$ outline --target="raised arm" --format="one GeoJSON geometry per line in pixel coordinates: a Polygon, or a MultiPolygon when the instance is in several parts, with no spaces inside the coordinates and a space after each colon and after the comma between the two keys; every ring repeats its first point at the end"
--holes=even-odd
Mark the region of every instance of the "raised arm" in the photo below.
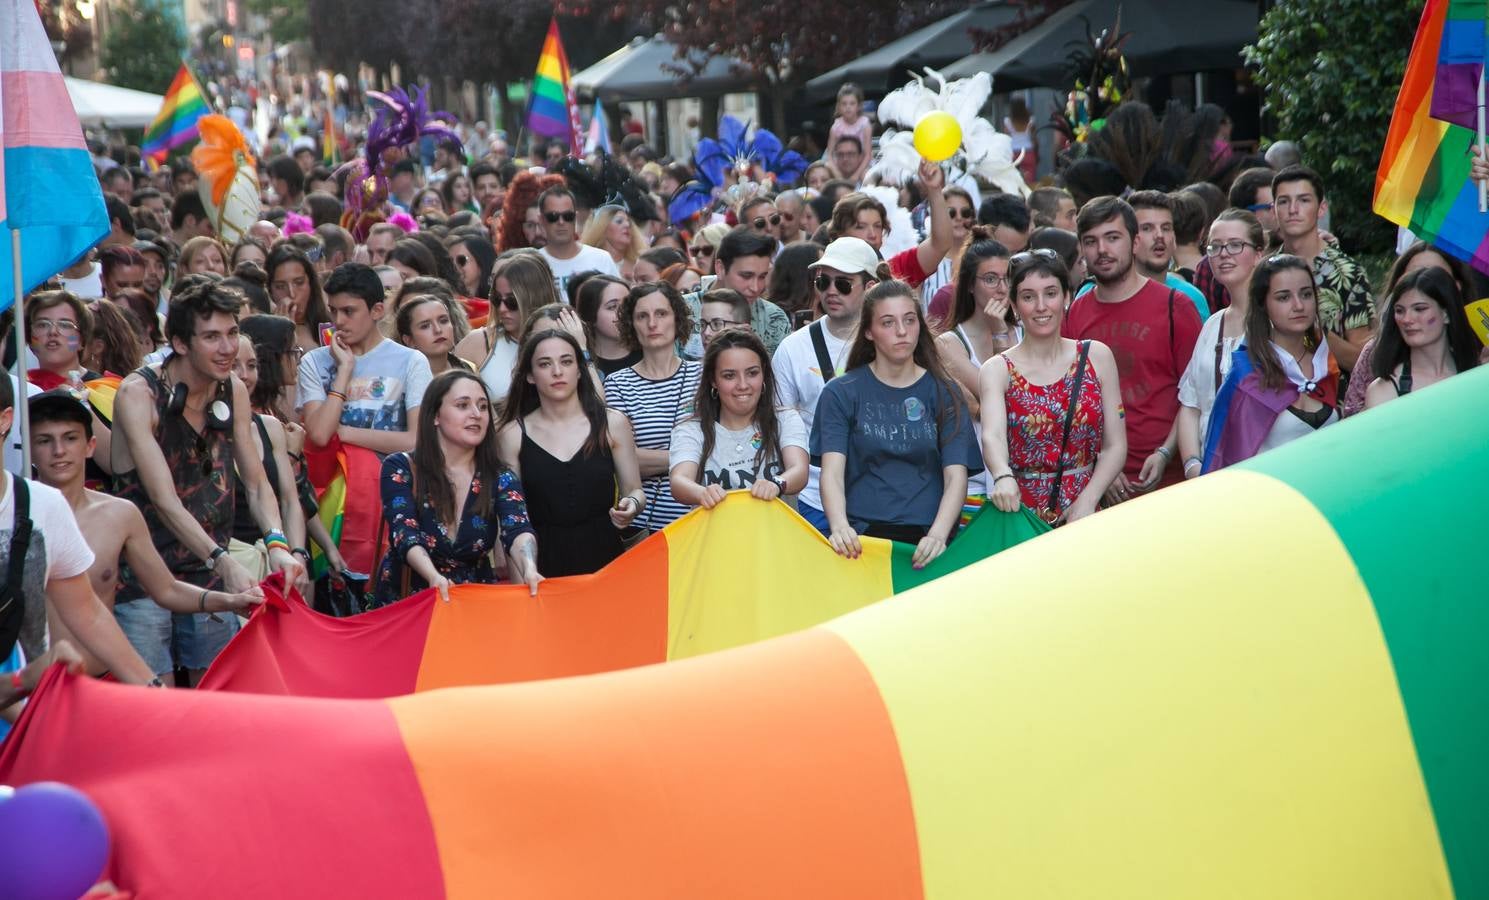
{"type": "Polygon", "coordinates": [[[938,163],[922,160],[919,174],[922,191],[927,200],[931,232],[928,238],[917,247],[917,260],[922,271],[928,274],[934,273],[941,262],[954,248],[949,209],[944,196],[945,175],[938,163]]]}

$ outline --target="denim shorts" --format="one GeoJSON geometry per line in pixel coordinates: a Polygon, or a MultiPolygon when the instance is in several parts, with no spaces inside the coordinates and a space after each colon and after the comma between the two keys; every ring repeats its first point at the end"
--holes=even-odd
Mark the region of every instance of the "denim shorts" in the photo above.
{"type": "Polygon", "coordinates": [[[230,613],[217,613],[215,622],[212,614],[188,614],[172,613],[149,599],[115,603],[114,614],[125,636],[156,675],[168,675],[178,666],[190,669],[206,669],[239,629],[238,617],[230,613]]]}
{"type": "Polygon", "coordinates": [[[797,506],[797,511],[804,519],[815,527],[825,536],[829,535],[831,530],[824,512],[820,509],[798,501],[797,506]]]}

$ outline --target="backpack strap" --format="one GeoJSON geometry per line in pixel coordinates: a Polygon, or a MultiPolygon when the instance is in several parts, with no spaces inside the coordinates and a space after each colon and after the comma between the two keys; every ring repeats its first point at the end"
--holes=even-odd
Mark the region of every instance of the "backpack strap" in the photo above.
{"type": "Polygon", "coordinates": [[[823,331],[822,320],[818,319],[808,326],[808,330],[824,384],[830,382],[835,375],[835,368],[830,354],[827,349],[823,331]]]}
{"type": "Polygon", "coordinates": [[[19,635],[24,615],[23,579],[25,562],[33,531],[33,523],[29,515],[29,492],[25,478],[11,477],[14,493],[14,525],[10,541],[5,580],[0,587],[0,658],[9,656],[19,635]]]}

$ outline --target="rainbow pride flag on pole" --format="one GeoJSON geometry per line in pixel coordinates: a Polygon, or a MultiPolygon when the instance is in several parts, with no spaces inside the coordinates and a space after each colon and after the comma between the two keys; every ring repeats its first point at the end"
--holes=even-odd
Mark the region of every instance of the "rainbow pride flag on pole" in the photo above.
{"type": "Polygon", "coordinates": [[[583,147],[577,104],[570,79],[570,67],[561,40],[556,17],[551,20],[540,56],[534,81],[526,127],[535,134],[567,141],[572,151],[577,152],[583,147]]]}
{"type": "Polygon", "coordinates": [[[75,262],[110,231],[107,213],[80,125],[34,3],[9,2],[0,11],[0,125],[4,161],[0,166],[0,228],[9,233],[22,233],[18,257],[13,247],[0,249],[0,311],[15,303],[17,286],[23,295],[75,262]]]}
{"type": "Polygon", "coordinates": [[[149,158],[158,165],[165,161],[170,152],[197,140],[199,136],[197,121],[210,112],[205,95],[197,81],[183,61],[164,97],[160,111],[145,132],[141,147],[141,155],[149,158]]]}
{"type": "Polygon", "coordinates": [[[1489,214],[1479,213],[1477,185],[1468,177],[1476,140],[1477,89],[1485,67],[1485,0],[1428,0],[1418,27],[1377,174],[1373,208],[1378,215],[1407,228],[1436,247],[1489,274],[1489,214]]]}

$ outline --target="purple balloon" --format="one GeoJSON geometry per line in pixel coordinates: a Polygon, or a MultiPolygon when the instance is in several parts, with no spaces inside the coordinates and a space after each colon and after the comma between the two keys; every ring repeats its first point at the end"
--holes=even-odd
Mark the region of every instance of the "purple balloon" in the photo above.
{"type": "Polygon", "coordinates": [[[85,794],[67,785],[54,782],[39,782],[19,788],[9,799],[0,800],[0,870],[4,896],[10,900],[76,900],[98,882],[109,856],[109,833],[101,812],[85,794]]]}

